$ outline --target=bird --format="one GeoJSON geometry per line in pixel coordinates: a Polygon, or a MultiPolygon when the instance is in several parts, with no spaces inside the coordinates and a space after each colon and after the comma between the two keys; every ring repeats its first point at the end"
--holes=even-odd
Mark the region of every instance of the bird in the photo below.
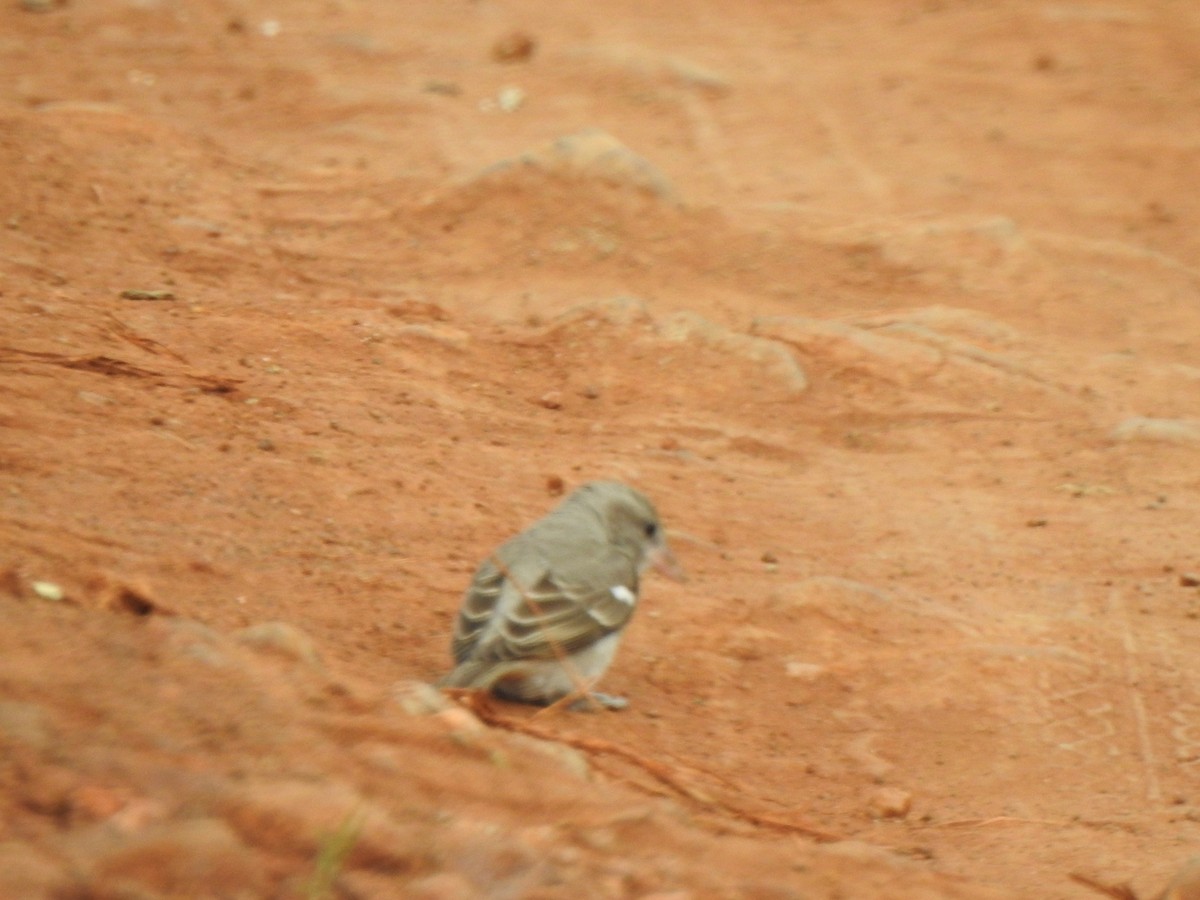
{"type": "Polygon", "coordinates": [[[679,582],[687,578],[670,549],[655,507],[645,495],[622,482],[593,480],[577,488],[547,515],[497,548],[477,569],[462,599],[450,647],[456,667],[438,683],[442,687],[486,691],[505,699],[545,706],[578,694],[572,707],[623,709],[628,699],[591,690],[612,663],[623,633],[637,607],[640,576],[650,567],[679,582]]]}

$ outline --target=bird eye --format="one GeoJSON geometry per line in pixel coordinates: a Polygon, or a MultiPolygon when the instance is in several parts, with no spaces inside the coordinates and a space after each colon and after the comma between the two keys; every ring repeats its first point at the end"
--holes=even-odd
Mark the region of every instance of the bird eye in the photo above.
{"type": "Polygon", "coordinates": [[[652,522],[647,522],[644,526],[644,532],[647,538],[654,538],[658,531],[658,527],[656,523],[652,522]]]}

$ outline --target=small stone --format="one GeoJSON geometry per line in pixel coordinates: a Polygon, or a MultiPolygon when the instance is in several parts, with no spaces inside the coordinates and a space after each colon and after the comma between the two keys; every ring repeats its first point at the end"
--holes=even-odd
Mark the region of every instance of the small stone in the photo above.
{"type": "Polygon", "coordinates": [[[1048,524],[1048,520],[1044,518],[1034,518],[1026,521],[1026,527],[1033,528],[1037,528],[1046,527],[1048,524]]]}
{"type": "Polygon", "coordinates": [[[600,398],[600,391],[597,386],[589,384],[583,388],[582,395],[587,399],[594,400],[600,398]]]}
{"type": "Polygon", "coordinates": [[[537,42],[531,35],[522,31],[514,31],[497,40],[492,46],[491,55],[493,60],[502,63],[512,63],[525,62],[532,58],[537,48],[537,42]]]}
{"type": "Polygon", "coordinates": [[[798,661],[788,661],[785,665],[785,672],[788,677],[807,682],[811,682],[816,680],[827,672],[827,667],[817,664],[798,661]]]}
{"type": "Polygon", "coordinates": [[[761,562],[770,565],[778,564],[779,561],[777,555],[770,551],[765,551],[761,556],[761,562]]]}
{"type": "Polygon", "coordinates": [[[546,480],[546,489],[549,495],[554,497],[561,496],[565,490],[565,485],[564,480],[555,474],[554,476],[548,476],[546,480]]]}
{"type": "Polygon", "coordinates": [[[46,581],[36,581],[31,584],[32,591],[41,599],[53,602],[57,602],[62,601],[65,597],[65,593],[62,587],[55,583],[46,581]]]}
{"type": "Polygon", "coordinates": [[[913,798],[911,793],[895,787],[883,787],[874,793],[869,802],[869,807],[872,815],[878,818],[905,818],[911,810],[913,798]]]}
{"type": "Polygon", "coordinates": [[[508,113],[514,112],[524,105],[527,95],[525,91],[521,88],[516,86],[506,86],[499,91],[496,100],[496,104],[501,111],[508,113]]]}
{"type": "Polygon", "coordinates": [[[256,650],[274,652],[299,662],[303,662],[318,667],[322,665],[318,650],[311,637],[297,627],[285,622],[268,622],[242,629],[234,634],[235,640],[256,650]]]}
{"type": "Polygon", "coordinates": [[[540,405],[548,409],[555,410],[562,408],[563,404],[563,395],[561,391],[555,390],[551,390],[542,395],[538,401],[540,405]]]}
{"type": "Polygon", "coordinates": [[[272,440],[268,438],[263,438],[258,441],[257,444],[258,449],[267,452],[273,452],[276,450],[276,446],[272,440]]]}
{"type": "Polygon", "coordinates": [[[485,725],[475,716],[467,710],[458,706],[452,706],[435,714],[434,718],[442,724],[451,735],[460,736],[479,733],[487,729],[485,725]]]}
{"type": "Polygon", "coordinates": [[[452,704],[443,694],[430,684],[414,680],[398,682],[392,689],[392,697],[408,715],[417,716],[431,715],[452,708],[452,704]]]}
{"type": "Polygon", "coordinates": [[[1179,577],[1179,585],[1187,587],[1193,587],[1200,586],[1200,574],[1192,573],[1181,573],[1179,577]]]}

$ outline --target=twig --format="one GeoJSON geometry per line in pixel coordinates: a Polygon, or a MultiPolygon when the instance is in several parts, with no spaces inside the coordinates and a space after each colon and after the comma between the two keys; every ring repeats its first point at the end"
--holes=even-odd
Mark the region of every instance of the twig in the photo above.
{"type": "Polygon", "coordinates": [[[843,837],[814,827],[792,822],[769,815],[741,809],[711,796],[685,783],[672,768],[658,761],[643,756],[628,748],[604,739],[574,735],[557,734],[528,721],[499,714],[477,693],[458,696],[483,721],[490,726],[569,746],[590,754],[616,757],[638,768],[676,793],[705,807],[712,808],[744,822],[783,833],[800,834],[820,842],[839,842],[843,837]]]}

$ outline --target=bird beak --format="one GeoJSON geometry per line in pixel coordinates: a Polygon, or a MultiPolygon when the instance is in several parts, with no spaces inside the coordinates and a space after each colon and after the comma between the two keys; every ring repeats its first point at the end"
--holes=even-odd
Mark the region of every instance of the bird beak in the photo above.
{"type": "Polygon", "coordinates": [[[664,544],[653,549],[649,556],[650,566],[671,580],[682,583],[687,581],[687,575],[669,547],[664,544]]]}

